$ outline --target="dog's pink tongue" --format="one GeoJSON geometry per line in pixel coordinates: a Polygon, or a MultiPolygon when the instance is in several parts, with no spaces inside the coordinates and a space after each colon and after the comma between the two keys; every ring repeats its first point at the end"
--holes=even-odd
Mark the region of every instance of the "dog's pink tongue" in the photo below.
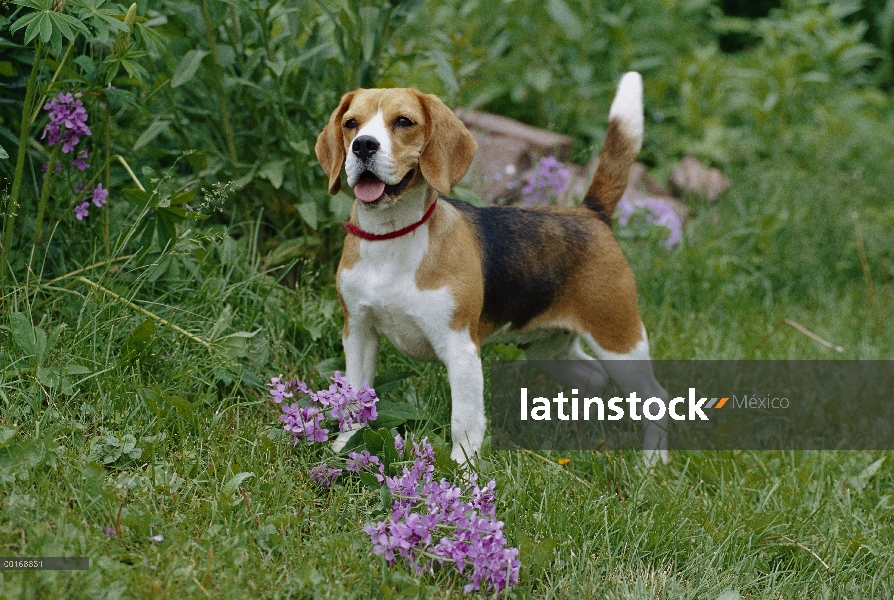
{"type": "Polygon", "coordinates": [[[364,179],[357,182],[354,188],[355,194],[356,197],[363,202],[368,203],[376,201],[382,196],[385,187],[385,183],[377,179],[364,179]]]}

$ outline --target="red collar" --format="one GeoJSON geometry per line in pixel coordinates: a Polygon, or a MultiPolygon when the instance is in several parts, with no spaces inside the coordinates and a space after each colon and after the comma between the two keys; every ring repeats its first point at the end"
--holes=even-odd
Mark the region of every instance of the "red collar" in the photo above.
{"type": "Polygon", "coordinates": [[[421,220],[401,229],[385,234],[375,234],[367,232],[350,222],[344,224],[346,230],[351,234],[362,239],[372,241],[376,241],[392,239],[408,234],[415,230],[427,221],[433,213],[437,204],[437,197],[424,215],[421,220]]]}

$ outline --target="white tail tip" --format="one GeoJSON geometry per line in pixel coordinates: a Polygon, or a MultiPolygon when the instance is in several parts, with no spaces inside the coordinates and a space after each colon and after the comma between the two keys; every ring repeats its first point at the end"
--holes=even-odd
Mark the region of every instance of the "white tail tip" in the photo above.
{"type": "Polygon", "coordinates": [[[641,145],[644,129],[643,106],[643,89],[642,78],[639,73],[630,71],[624,74],[621,79],[614,99],[611,105],[609,119],[611,121],[618,120],[625,133],[636,141],[637,151],[641,145]]]}

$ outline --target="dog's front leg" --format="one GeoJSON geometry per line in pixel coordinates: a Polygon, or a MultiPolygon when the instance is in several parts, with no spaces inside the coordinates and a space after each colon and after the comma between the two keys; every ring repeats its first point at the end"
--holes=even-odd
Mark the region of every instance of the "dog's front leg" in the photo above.
{"type": "Polygon", "coordinates": [[[462,466],[475,458],[481,446],[486,428],[483,397],[483,375],[479,348],[467,333],[453,335],[440,354],[447,368],[452,400],[451,429],[453,444],[451,457],[462,466]]]}
{"type": "MultiPolygon", "coordinates": [[[[374,381],[379,343],[379,337],[368,316],[359,311],[352,315],[345,315],[345,326],[343,330],[343,345],[346,362],[346,376],[349,384],[356,389],[360,389],[365,382],[372,386],[374,381]]],[[[347,431],[340,433],[332,445],[334,451],[339,452],[343,449],[356,430],[361,429],[360,425],[355,425],[347,431]]]]}

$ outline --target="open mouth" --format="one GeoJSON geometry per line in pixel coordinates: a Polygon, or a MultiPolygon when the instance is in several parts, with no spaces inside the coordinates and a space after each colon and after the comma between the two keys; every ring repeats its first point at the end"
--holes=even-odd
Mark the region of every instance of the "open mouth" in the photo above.
{"type": "Polygon", "coordinates": [[[365,171],[360,175],[354,188],[355,195],[361,202],[368,203],[372,203],[378,201],[385,195],[393,195],[401,193],[407,186],[413,177],[414,173],[414,169],[410,169],[401,181],[393,185],[387,185],[375,175],[369,171],[365,171]]]}

